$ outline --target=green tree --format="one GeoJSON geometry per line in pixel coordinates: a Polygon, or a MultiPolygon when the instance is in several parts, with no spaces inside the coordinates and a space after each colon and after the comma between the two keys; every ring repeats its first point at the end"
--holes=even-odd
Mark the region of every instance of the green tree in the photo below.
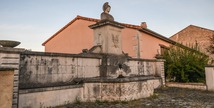
{"type": "Polygon", "coordinates": [[[199,49],[197,44],[190,48],[181,48],[177,46],[172,46],[167,50],[165,50],[164,55],[164,59],[166,60],[165,65],[165,71],[166,79],[177,82],[205,82],[205,65],[207,64],[208,60],[208,56],[207,56],[204,54],[199,52],[199,49]]]}

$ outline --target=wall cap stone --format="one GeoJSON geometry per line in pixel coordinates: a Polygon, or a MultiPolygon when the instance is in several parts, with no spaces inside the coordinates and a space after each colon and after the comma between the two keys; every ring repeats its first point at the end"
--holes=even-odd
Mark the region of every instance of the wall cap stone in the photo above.
{"type": "Polygon", "coordinates": [[[80,88],[84,86],[81,84],[77,84],[79,85],[75,85],[63,86],[53,87],[39,88],[31,89],[19,90],[20,95],[21,94],[24,94],[38,92],[53,91],[58,90],[71,89],[76,88],[80,88]]]}
{"type": "Polygon", "coordinates": [[[119,28],[123,29],[124,27],[122,24],[114,21],[106,20],[102,20],[100,21],[95,24],[88,26],[92,29],[94,29],[102,26],[109,25],[119,28]]]}
{"type": "Polygon", "coordinates": [[[137,77],[132,77],[118,78],[108,78],[104,77],[94,78],[86,78],[82,79],[84,83],[124,83],[129,82],[144,81],[157,79],[161,79],[160,77],[150,76],[135,76],[137,77]]]}
{"type": "Polygon", "coordinates": [[[0,72],[8,71],[12,71],[17,69],[18,68],[8,67],[0,67],[0,72]]]}
{"type": "Polygon", "coordinates": [[[16,48],[4,47],[0,47],[0,54],[1,52],[4,53],[20,53],[28,50],[25,49],[23,48],[16,48]]]}
{"type": "Polygon", "coordinates": [[[205,68],[208,67],[214,67],[214,65],[206,65],[205,68]]]}
{"type": "Polygon", "coordinates": [[[91,55],[85,54],[87,55],[81,54],[73,54],[59,53],[44,52],[27,51],[26,52],[22,52],[21,55],[30,55],[41,56],[45,56],[60,57],[69,57],[84,58],[95,58],[100,59],[103,58],[97,55],[91,55]]]}

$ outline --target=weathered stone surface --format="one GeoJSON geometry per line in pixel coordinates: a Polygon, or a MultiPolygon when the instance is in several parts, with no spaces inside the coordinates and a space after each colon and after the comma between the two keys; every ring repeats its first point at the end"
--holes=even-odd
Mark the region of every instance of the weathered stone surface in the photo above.
{"type": "Polygon", "coordinates": [[[128,101],[151,96],[153,93],[154,88],[154,84],[153,80],[147,79],[149,80],[141,81],[130,82],[118,83],[97,83],[86,83],[84,84],[83,93],[83,101],[97,101],[95,100],[104,101],[128,101]]]}
{"type": "MultiPolygon", "coordinates": [[[[14,78],[12,82],[13,82],[13,85],[12,90],[15,90],[13,91],[12,91],[12,95],[18,94],[17,93],[19,84],[18,86],[19,79],[18,81],[19,77],[19,68],[20,54],[18,54],[24,51],[24,49],[16,48],[0,47],[0,70],[8,69],[8,68],[12,70],[13,70],[13,78],[14,78]]],[[[17,107],[18,101],[17,102],[18,96],[18,95],[16,96],[12,96],[12,107],[17,107]]]]}
{"type": "Polygon", "coordinates": [[[94,28],[94,46],[101,45],[102,51],[102,53],[113,54],[121,55],[122,53],[122,36],[121,34],[123,26],[121,24],[114,22],[106,20],[102,21],[90,26],[93,30],[94,28]]]}
{"type": "Polygon", "coordinates": [[[129,57],[122,55],[118,55],[108,54],[104,54],[102,60],[102,65],[100,67],[100,76],[103,77],[111,77],[116,78],[118,77],[118,73],[117,72],[119,69],[119,65],[121,65],[121,69],[124,73],[124,76],[129,76],[129,75],[131,71],[128,65],[127,64],[128,60],[126,59],[129,57]]]}
{"type": "Polygon", "coordinates": [[[205,71],[206,81],[207,89],[210,91],[214,91],[214,66],[210,67],[205,67],[205,71]]]}
{"type": "Polygon", "coordinates": [[[50,107],[62,105],[77,101],[79,100],[77,99],[81,99],[81,94],[82,88],[80,87],[76,87],[72,88],[72,87],[65,88],[55,87],[51,87],[53,88],[49,88],[30,90],[24,90],[20,91],[19,102],[19,108],[24,108],[28,107],[33,108],[39,108],[50,107]]]}
{"type": "Polygon", "coordinates": [[[0,40],[0,45],[2,45],[4,47],[12,47],[12,48],[17,46],[21,43],[17,41],[5,40],[0,40]]]}
{"type": "Polygon", "coordinates": [[[19,67],[19,54],[15,53],[2,53],[4,52],[0,53],[0,60],[1,58],[0,63],[0,67],[3,68],[14,68],[18,69],[19,67]]]}
{"type": "Polygon", "coordinates": [[[59,56],[51,57],[53,56],[35,55],[31,55],[23,54],[21,55],[20,66],[20,88],[21,88],[41,87],[62,85],[73,84],[73,79],[78,78],[96,77],[99,76],[99,73],[100,59],[90,58],[67,57],[59,56]]]}
{"type": "Polygon", "coordinates": [[[104,2],[103,8],[103,12],[101,14],[101,20],[107,20],[114,21],[114,20],[113,16],[109,14],[111,7],[108,3],[107,1],[105,4],[104,2]]]}

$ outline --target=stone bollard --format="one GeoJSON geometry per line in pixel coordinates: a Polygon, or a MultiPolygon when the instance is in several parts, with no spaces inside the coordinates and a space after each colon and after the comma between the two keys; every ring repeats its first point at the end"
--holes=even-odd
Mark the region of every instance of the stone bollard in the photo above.
{"type": "Polygon", "coordinates": [[[205,69],[206,82],[207,90],[210,91],[214,91],[214,66],[206,66],[205,69]]]}
{"type": "Polygon", "coordinates": [[[163,59],[157,59],[156,67],[157,65],[156,69],[157,67],[156,71],[157,69],[156,74],[156,75],[161,77],[162,81],[162,86],[165,86],[165,78],[164,65],[165,60],[163,59]]]}

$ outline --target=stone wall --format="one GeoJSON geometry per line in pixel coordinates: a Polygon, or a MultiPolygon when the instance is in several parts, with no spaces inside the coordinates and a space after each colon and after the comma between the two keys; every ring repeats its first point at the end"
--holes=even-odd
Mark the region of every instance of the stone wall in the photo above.
{"type": "Polygon", "coordinates": [[[129,61],[128,62],[128,66],[129,66],[131,71],[130,75],[135,75],[133,76],[140,75],[155,75],[156,73],[156,63],[155,61],[145,60],[138,60],[140,61],[135,60],[131,60],[129,61]]]}
{"type": "Polygon", "coordinates": [[[85,83],[83,89],[83,101],[97,101],[95,100],[104,101],[126,101],[133,100],[141,98],[149,97],[149,96],[153,95],[155,85],[159,85],[160,84],[160,80],[158,79],[147,79],[141,80],[139,79],[135,81],[131,81],[133,79],[129,79],[130,81],[125,81],[125,79],[118,80],[110,79],[108,79],[112,81],[108,81],[98,82],[93,82],[85,83]]]}
{"type": "Polygon", "coordinates": [[[80,85],[74,85],[70,86],[66,86],[52,87],[44,88],[30,89],[20,90],[19,95],[20,93],[19,100],[19,108],[44,108],[57,106],[64,105],[70,103],[72,103],[76,101],[80,101],[82,93],[82,86],[80,85]]]}
{"type": "Polygon", "coordinates": [[[19,80],[19,67],[20,57],[20,53],[24,51],[24,49],[14,48],[8,48],[0,47],[0,69],[10,68],[11,70],[11,67],[14,71],[13,82],[13,88],[12,107],[15,108],[17,107],[18,101],[18,92],[19,84],[18,86],[19,80]]]}
{"type": "Polygon", "coordinates": [[[129,76],[156,76],[161,77],[161,83],[164,87],[165,83],[165,79],[164,66],[164,61],[166,60],[160,59],[129,59],[129,62],[128,60],[127,64],[130,68],[131,72],[130,72],[129,76]]]}
{"type": "Polygon", "coordinates": [[[206,90],[207,90],[207,88],[205,84],[201,83],[176,83],[172,82],[168,82],[167,81],[166,86],[171,87],[185,88],[193,89],[206,90]]]}
{"type": "Polygon", "coordinates": [[[99,54],[66,54],[52,53],[34,52],[23,50],[18,51],[15,49],[0,50],[0,68],[7,68],[9,67],[14,69],[13,92],[13,97],[12,106],[13,108],[20,107],[51,107],[65,104],[74,102],[78,100],[82,101],[95,100],[130,100],[148,97],[153,94],[154,89],[159,87],[163,85],[164,80],[165,79],[161,77],[164,76],[163,63],[165,61],[159,60],[133,59],[125,55],[99,54]],[[124,77],[120,78],[117,78],[118,74],[116,73],[119,71],[125,72],[124,77]]]}
{"type": "Polygon", "coordinates": [[[21,54],[20,67],[20,89],[36,88],[41,87],[49,87],[67,85],[79,83],[74,81],[74,79],[79,78],[97,77],[99,76],[99,72],[100,60],[98,57],[90,57],[73,55],[69,55],[57,54],[53,55],[45,53],[39,53],[33,52],[35,53],[23,53],[21,54]]]}

